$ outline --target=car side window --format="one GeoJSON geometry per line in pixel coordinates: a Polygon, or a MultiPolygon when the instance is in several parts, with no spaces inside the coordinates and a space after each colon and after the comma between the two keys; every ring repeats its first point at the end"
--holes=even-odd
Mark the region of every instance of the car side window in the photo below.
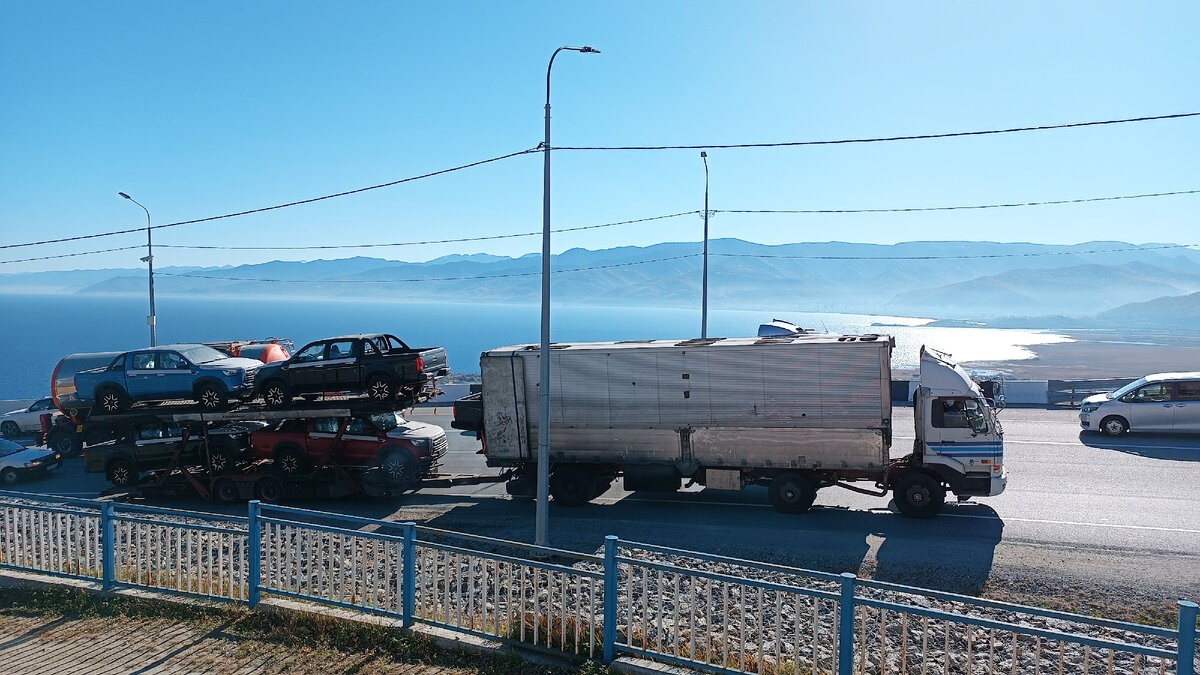
{"type": "Polygon", "coordinates": [[[331,360],[345,358],[349,358],[353,356],[353,351],[354,341],[350,340],[344,341],[337,341],[329,343],[328,358],[331,360]]]}
{"type": "Polygon", "coordinates": [[[38,411],[45,410],[49,408],[52,400],[47,399],[45,400],[40,400],[36,402],[30,407],[29,411],[38,411]]]}
{"type": "Polygon", "coordinates": [[[1177,383],[1176,396],[1176,401],[1200,401],[1200,381],[1185,381],[1177,383]]]}
{"type": "Polygon", "coordinates": [[[301,363],[319,361],[324,360],[325,343],[316,343],[305,348],[295,355],[294,362],[301,363]]]}
{"type": "Polygon", "coordinates": [[[378,353],[378,351],[373,340],[368,339],[363,341],[363,352],[364,356],[376,356],[378,353]]]}
{"type": "Polygon", "coordinates": [[[144,352],[134,354],[131,359],[130,369],[134,370],[153,370],[155,367],[155,354],[152,352],[144,352]]]}
{"type": "Polygon", "coordinates": [[[338,430],[339,423],[337,418],[330,417],[328,418],[317,418],[315,421],[315,430],[320,433],[336,433],[338,430]]]}
{"type": "Polygon", "coordinates": [[[1170,383],[1153,383],[1143,386],[1121,398],[1123,402],[1144,403],[1154,403],[1167,402],[1171,400],[1171,387],[1170,383]]]}
{"type": "Polygon", "coordinates": [[[355,435],[370,435],[371,431],[368,424],[364,421],[360,419],[351,419],[348,425],[347,433],[355,435]]]}
{"type": "Polygon", "coordinates": [[[174,352],[164,352],[159,355],[159,363],[158,365],[160,369],[188,369],[189,365],[183,357],[174,352]]]}

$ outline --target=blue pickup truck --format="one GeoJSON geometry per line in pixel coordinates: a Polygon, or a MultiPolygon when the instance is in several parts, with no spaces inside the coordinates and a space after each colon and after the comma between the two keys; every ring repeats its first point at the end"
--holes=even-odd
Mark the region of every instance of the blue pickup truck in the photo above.
{"type": "Polygon", "coordinates": [[[74,378],[77,397],[95,407],[97,412],[112,414],[124,412],[134,402],[193,399],[206,409],[224,408],[230,396],[245,397],[253,394],[256,370],[264,364],[256,359],[231,357],[213,348],[199,344],[177,344],[125,352],[115,357],[107,366],[78,372],[74,378]]]}

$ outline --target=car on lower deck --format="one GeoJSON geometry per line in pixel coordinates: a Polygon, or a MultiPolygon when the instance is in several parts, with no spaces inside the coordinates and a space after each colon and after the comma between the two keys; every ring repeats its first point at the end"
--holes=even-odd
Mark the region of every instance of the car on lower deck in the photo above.
{"type": "Polygon", "coordinates": [[[400,412],[383,412],[345,418],[333,417],[282,420],[255,432],[251,438],[251,452],[255,458],[272,460],[280,471],[288,475],[300,475],[313,469],[333,464],[345,467],[380,467],[387,478],[395,482],[413,484],[436,470],[439,460],[449,448],[444,430],[436,425],[406,420],[400,412]]]}
{"type": "Polygon", "coordinates": [[[267,425],[263,422],[240,421],[210,428],[207,432],[210,459],[205,453],[204,432],[200,429],[175,423],[158,423],[134,424],[119,430],[117,439],[86,447],[85,455],[85,473],[104,473],[109,481],[117,486],[126,486],[136,482],[142,473],[173,468],[177,466],[207,466],[211,460],[212,473],[221,473],[233,469],[236,464],[246,458],[251,433],[267,425]]]}

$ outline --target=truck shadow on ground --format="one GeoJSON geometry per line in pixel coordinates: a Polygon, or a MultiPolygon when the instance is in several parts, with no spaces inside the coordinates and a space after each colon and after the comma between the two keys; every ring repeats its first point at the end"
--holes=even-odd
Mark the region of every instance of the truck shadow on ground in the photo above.
{"type": "Polygon", "coordinates": [[[1080,443],[1089,447],[1120,452],[1155,459],[1182,461],[1200,461],[1200,438],[1195,435],[1175,434],[1139,434],[1135,436],[1109,437],[1093,431],[1081,431],[1079,435],[1080,443]]]}

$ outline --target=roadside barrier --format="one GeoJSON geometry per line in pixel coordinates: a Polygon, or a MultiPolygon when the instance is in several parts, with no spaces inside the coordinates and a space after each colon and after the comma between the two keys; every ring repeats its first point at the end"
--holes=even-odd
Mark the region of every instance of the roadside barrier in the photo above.
{"type": "Polygon", "coordinates": [[[257,606],[264,594],[399,618],[405,627],[423,624],[538,649],[611,662],[624,655],[721,673],[876,675],[941,672],[948,675],[1153,674],[1196,675],[1197,606],[1194,602],[1179,601],[1177,630],[1047,610],[864,579],[605,538],[601,555],[592,555],[401,523],[250,502],[246,518],[0,491],[0,568],[87,580],[107,589],[131,587],[257,606]]]}

